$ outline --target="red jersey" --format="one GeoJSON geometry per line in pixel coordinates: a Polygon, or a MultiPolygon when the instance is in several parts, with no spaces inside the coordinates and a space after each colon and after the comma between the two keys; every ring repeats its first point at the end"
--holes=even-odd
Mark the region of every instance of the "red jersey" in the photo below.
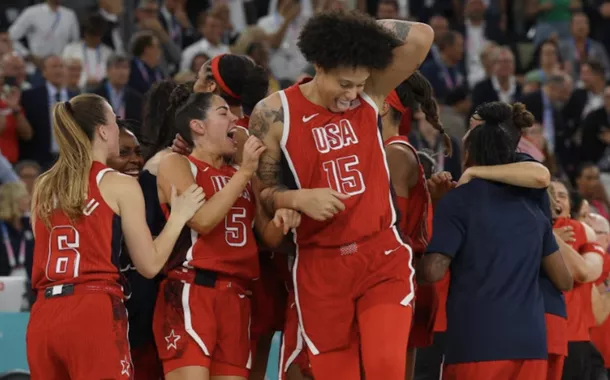
{"type": "Polygon", "coordinates": [[[54,210],[50,217],[50,229],[39,218],[34,222],[35,242],[32,275],[32,285],[34,289],[41,290],[54,285],[83,283],[91,281],[101,281],[118,282],[120,277],[119,272],[119,259],[122,238],[120,217],[112,210],[104,200],[99,189],[99,184],[105,174],[113,170],[98,162],[93,162],[88,181],[88,194],[82,216],[73,223],[61,210],[54,210]]]}
{"type": "Polygon", "coordinates": [[[406,213],[402,215],[399,224],[401,232],[410,238],[413,250],[415,254],[423,254],[428,244],[431,228],[431,220],[428,216],[431,211],[432,204],[431,202],[424,170],[419,160],[416,149],[409,143],[407,138],[403,136],[394,136],[385,141],[386,146],[397,144],[403,145],[413,152],[418,163],[418,180],[414,187],[409,190],[406,213]]]}
{"type": "Polygon", "coordinates": [[[325,108],[312,103],[306,99],[297,84],[279,93],[282,101],[284,117],[283,135],[281,141],[282,152],[293,176],[294,187],[299,189],[330,188],[352,197],[343,201],[347,208],[328,221],[318,222],[303,214],[300,226],[297,230],[297,243],[301,245],[314,245],[324,247],[339,247],[356,242],[392,227],[396,221],[396,213],[391,202],[390,181],[381,134],[379,130],[378,109],[372,99],[364,93],[352,102],[350,109],[342,113],[332,113],[325,108]]]}
{"type": "MultiPolygon", "coordinates": [[[[258,248],[252,228],[254,222],[256,210],[254,196],[249,183],[225,217],[212,231],[205,235],[201,235],[185,226],[186,235],[183,233],[175,247],[168,265],[170,269],[182,266],[193,267],[201,269],[210,270],[244,279],[253,279],[259,276],[258,248]]],[[[196,184],[202,187],[208,200],[223,189],[237,170],[233,166],[226,165],[219,169],[213,167],[191,156],[188,157],[196,184]]]]}
{"type": "MultiPolygon", "coordinates": [[[[582,283],[584,284],[575,283],[573,289],[564,293],[566,304],[568,341],[590,341],[589,329],[595,325],[594,315],[593,317],[591,296],[593,283],[582,283]]],[[[568,244],[575,250],[580,253],[581,247],[587,243],[587,237],[584,227],[581,222],[565,217],[560,217],[555,222],[552,228],[560,228],[566,226],[570,226],[573,228],[575,241],[568,244]]]]}

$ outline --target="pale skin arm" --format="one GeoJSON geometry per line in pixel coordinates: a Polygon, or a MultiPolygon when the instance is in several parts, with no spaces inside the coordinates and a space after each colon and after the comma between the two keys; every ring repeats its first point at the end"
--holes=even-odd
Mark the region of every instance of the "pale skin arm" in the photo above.
{"type": "Polygon", "coordinates": [[[550,173],[548,169],[540,163],[532,162],[519,162],[504,165],[484,166],[479,166],[469,167],[462,175],[459,182],[459,185],[465,184],[474,178],[478,178],[507,184],[522,187],[538,189],[547,188],[550,184],[550,173]]]}
{"type": "Polygon", "coordinates": [[[117,214],[121,216],[122,229],[129,254],[139,273],[150,279],[157,275],[167,261],[187,219],[183,214],[172,212],[164,228],[158,236],[153,240],[145,218],[145,208],[144,199],[141,188],[136,179],[117,173],[108,173],[103,177],[100,187],[103,195],[108,194],[109,204],[117,214]]]}
{"type": "Polygon", "coordinates": [[[381,108],[386,97],[393,90],[401,83],[412,75],[419,67],[427,55],[434,40],[434,32],[430,26],[422,23],[396,20],[379,20],[378,22],[386,28],[390,30],[398,40],[403,41],[403,44],[395,48],[393,52],[393,60],[389,67],[383,70],[373,71],[370,76],[365,85],[365,92],[374,98],[379,107],[381,108]]]}
{"type": "Polygon", "coordinates": [[[560,252],[575,281],[579,283],[585,283],[597,280],[601,274],[603,269],[603,259],[596,253],[585,253],[581,255],[565,242],[562,239],[558,234],[554,232],[556,240],[560,248],[560,252]]]}
{"type": "MultiPolygon", "coordinates": [[[[224,219],[251,179],[252,174],[241,170],[240,168],[223,188],[223,189],[211,196],[192,218],[186,224],[203,236],[210,232],[224,219]]],[[[172,153],[162,159],[159,167],[158,182],[163,193],[167,196],[171,190],[171,184],[175,186],[179,194],[190,186],[195,183],[190,167],[188,159],[180,154],[172,153]]]]}

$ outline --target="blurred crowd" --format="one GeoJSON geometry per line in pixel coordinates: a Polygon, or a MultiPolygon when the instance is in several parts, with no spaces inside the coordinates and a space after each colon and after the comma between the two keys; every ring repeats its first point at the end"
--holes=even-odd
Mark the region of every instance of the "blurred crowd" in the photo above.
{"type": "MultiPolygon", "coordinates": [[[[316,12],[335,9],[356,9],[379,18],[410,19],[429,23],[435,31],[435,43],[420,70],[433,85],[444,128],[451,135],[454,155],[445,157],[442,137],[426,120],[420,109],[409,110],[411,117],[401,131],[419,149],[434,159],[435,170],[446,170],[459,179],[462,169],[460,147],[469,119],[479,105],[489,101],[523,102],[536,118],[536,124],[521,141],[520,149],[546,164],[554,176],[571,181],[580,206],[610,218],[610,204],[607,193],[610,183],[610,79],[610,0],[138,0],[3,0],[0,4],[0,198],[0,239],[0,277],[12,274],[32,253],[33,243],[28,220],[30,196],[35,178],[55,161],[58,149],[53,137],[50,106],[84,92],[93,92],[106,98],[121,118],[133,120],[134,132],[145,146],[146,122],[139,126],[144,117],[147,91],[158,81],[170,78],[179,83],[195,80],[204,61],[223,53],[245,54],[268,71],[271,93],[286,87],[315,72],[295,46],[302,26],[316,12]]],[[[132,150],[120,153],[126,161],[135,154],[132,150]]]]}

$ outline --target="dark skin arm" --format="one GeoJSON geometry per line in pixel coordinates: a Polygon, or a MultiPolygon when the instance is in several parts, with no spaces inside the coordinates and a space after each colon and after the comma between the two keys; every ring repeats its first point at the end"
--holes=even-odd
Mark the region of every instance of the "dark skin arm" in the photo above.
{"type": "Polygon", "coordinates": [[[428,253],[421,259],[417,268],[416,269],[416,279],[418,284],[430,284],[441,280],[445,275],[450,265],[452,259],[448,256],[440,253],[428,253]]]}
{"type": "Polygon", "coordinates": [[[418,180],[418,163],[417,158],[411,150],[403,145],[399,144],[392,144],[385,147],[387,160],[389,168],[392,185],[396,195],[404,198],[408,198],[410,189],[416,185],[418,180]]]}

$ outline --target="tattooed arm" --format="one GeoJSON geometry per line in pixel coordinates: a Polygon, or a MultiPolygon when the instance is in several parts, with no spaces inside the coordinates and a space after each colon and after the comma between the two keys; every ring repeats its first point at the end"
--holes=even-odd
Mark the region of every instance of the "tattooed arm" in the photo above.
{"type": "Polygon", "coordinates": [[[434,39],[434,32],[427,24],[396,20],[379,20],[378,22],[391,31],[403,44],[394,49],[394,55],[392,63],[384,70],[373,71],[369,79],[366,84],[365,92],[374,98],[378,105],[382,105],[387,95],[401,83],[412,75],[418,68],[426,57],[434,39]]]}
{"type": "Polygon", "coordinates": [[[428,283],[433,283],[441,280],[444,276],[452,260],[450,257],[440,253],[427,253],[420,261],[416,271],[416,277],[417,283],[423,284],[428,283]]]}

